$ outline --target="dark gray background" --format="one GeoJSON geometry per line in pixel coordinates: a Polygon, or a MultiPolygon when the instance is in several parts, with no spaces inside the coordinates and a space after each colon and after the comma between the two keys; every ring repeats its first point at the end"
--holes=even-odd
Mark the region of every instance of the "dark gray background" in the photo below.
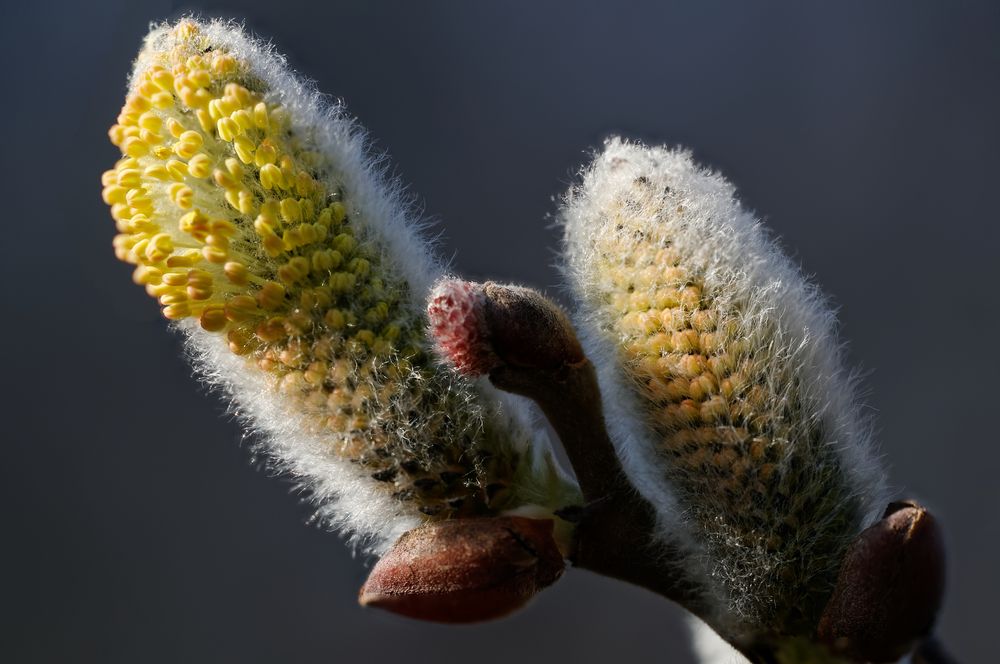
{"type": "Polygon", "coordinates": [[[520,281],[556,291],[554,202],[589,151],[610,133],[691,146],[700,160],[723,170],[839,305],[852,359],[871,371],[867,383],[894,485],[932,506],[948,528],[951,579],[940,632],[966,663],[995,659],[998,529],[997,340],[1000,15],[996,5],[958,2],[756,3],[463,3],[373,2],[135,3],[22,3],[2,9],[3,218],[2,285],[4,369],[3,566],[1,660],[21,662],[320,662],[688,661],[677,609],[641,591],[574,570],[526,611],[502,623],[448,629],[399,620],[354,605],[366,569],[336,537],[303,525],[308,514],[284,481],[266,478],[249,464],[237,428],[193,380],[156,308],[111,254],[112,222],[99,195],[99,176],[117,157],[105,134],[122,103],[126,74],[148,22],[192,9],[241,18],[290,56],[292,64],[331,94],[344,97],[386,150],[443,232],[442,249],[464,275],[520,281]]]}

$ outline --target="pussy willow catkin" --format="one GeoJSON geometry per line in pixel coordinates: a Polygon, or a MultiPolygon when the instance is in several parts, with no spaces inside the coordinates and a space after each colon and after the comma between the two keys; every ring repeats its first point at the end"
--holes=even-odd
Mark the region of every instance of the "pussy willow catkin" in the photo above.
{"type": "Polygon", "coordinates": [[[533,445],[519,414],[495,395],[435,365],[425,336],[424,294],[443,269],[432,259],[394,189],[383,181],[355,124],[289,72],[282,58],[229,23],[185,21],[152,30],[137,61],[125,105],[108,134],[123,156],[102,178],[103,194],[119,231],[113,242],[118,259],[135,265],[134,280],[159,302],[164,315],[186,332],[191,353],[205,377],[228,392],[248,425],[259,433],[275,465],[296,477],[315,499],[320,519],[382,547],[403,531],[426,519],[490,514],[534,504],[556,508],[573,489],[552,466],[544,441],[533,445]]]}
{"type": "Polygon", "coordinates": [[[705,590],[714,626],[731,638],[756,634],[803,634],[812,629],[833,586],[846,544],[886,505],[881,472],[870,451],[870,432],[858,409],[853,383],[843,368],[832,314],[817,292],[736,200],[732,186],[719,176],[695,165],[689,153],[611,140],[568,196],[561,214],[565,229],[566,273],[579,303],[577,321],[589,356],[598,364],[609,426],[632,482],[657,507],[665,539],[686,546],[685,564],[705,590]]]}

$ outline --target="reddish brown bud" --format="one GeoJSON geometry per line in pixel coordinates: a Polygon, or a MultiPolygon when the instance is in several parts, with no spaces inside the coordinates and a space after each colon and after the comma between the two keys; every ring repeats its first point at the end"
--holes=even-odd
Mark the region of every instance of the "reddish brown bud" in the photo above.
{"type": "Polygon", "coordinates": [[[930,632],[942,599],[944,586],[944,549],[939,529],[931,514],[911,501],[890,504],[882,520],[862,532],[848,550],[841,568],[837,584],[820,620],[818,637],[838,653],[860,661],[882,662],[895,661],[908,651],[918,639],[930,632]]]}
{"type": "Polygon", "coordinates": [[[490,337],[494,353],[507,365],[534,369],[553,370],[567,364],[571,365],[584,361],[584,353],[571,324],[561,309],[539,292],[528,288],[504,285],[488,282],[482,286],[485,298],[484,318],[490,337]]]}
{"type": "Polygon", "coordinates": [[[482,621],[502,617],[521,607],[542,589],[553,583],[563,573],[564,561],[552,537],[553,521],[518,517],[491,517],[448,520],[428,524],[405,533],[374,567],[360,592],[359,600],[362,605],[373,606],[413,618],[446,623],[462,623],[482,621]]]}

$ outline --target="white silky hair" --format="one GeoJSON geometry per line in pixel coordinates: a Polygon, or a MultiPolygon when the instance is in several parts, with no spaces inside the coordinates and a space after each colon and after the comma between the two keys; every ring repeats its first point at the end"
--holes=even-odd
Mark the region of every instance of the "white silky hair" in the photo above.
{"type": "MultiPolygon", "coordinates": [[[[239,23],[221,20],[201,21],[186,17],[213,46],[221,47],[246,64],[251,75],[263,83],[265,101],[285,107],[292,129],[323,154],[330,164],[325,173],[328,184],[342,187],[347,193],[343,202],[362,243],[381,252],[381,262],[407,283],[410,297],[404,304],[408,315],[417,321],[424,317],[424,300],[434,282],[446,275],[446,267],[433,255],[426,224],[416,215],[414,201],[395,178],[389,176],[386,156],[373,152],[365,132],[339,101],[333,101],[290,70],[286,61],[271,45],[247,34],[239,23]]],[[[316,433],[308,415],[276,390],[272,379],[249,359],[232,354],[223,335],[206,332],[192,319],[175,324],[185,336],[188,353],[200,377],[228,398],[231,412],[238,417],[253,441],[254,451],[266,457],[271,469],[287,475],[315,507],[315,519],[325,527],[343,532],[353,545],[375,554],[383,553],[401,534],[425,521],[414,505],[396,500],[363,467],[332,454],[330,445],[343,435],[336,432],[316,433]]],[[[548,449],[548,439],[533,423],[523,401],[507,398],[482,380],[468,388],[482,414],[506,434],[504,443],[529,459],[544,460],[543,448],[548,449]]],[[[134,86],[143,72],[155,64],[154,53],[169,49],[176,24],[153,25],[133,69],[130,86],[134,86]]]]}
{"type": "MultiPolygon", "coordinates": [[[[833,448],[851,496],[860,500],[863,528],[877,520],[888,499],[883,471],[873,447],[870,421],[861,411],[855,375],[845,372],[834,313],[818,289],[808,281],[751,214],[740,206],[733,186],[718,174],[697,165],[687,150],[645,146],[612,137],[566,196],[559,217],[565,231],[563,272],[578,304],[574,316],[585,350],[598,369],[608,427],[629,479],[658,512],[660,538],[689,552],[685,567],[702,582],[718,612],[709,619],[732,635],[741,633],[746,627],[731,613],[729,591],[713,577],[725,572],[726,561],[710,561],[687,510],[696,496],[687,496],[667,479],[669,461],[657,451],[660,440],[641,415],[644,411],[620,364],[620,341],[602,318],[593,266],[597,261],[594,239],[607,222],[605,212],[640,179],[671,190],[685,207],[684,222],[675,221],[668,210],[663,214],[670,226],[670,239],[685,265],[703,275],[706,292],[720,293],[729,301],[745,303],[740,314],[741,330],[758,330],[763,323],[775,323],[781,334],[768,346],[755,349],[791,370],[798,380],[797,396],[809,408],[801,417],[820,421],[835,439],[824,443],[833,448]]],[[[776,369],[767,386],[776,400],[786,399],[787,389],[776,369]]]]}

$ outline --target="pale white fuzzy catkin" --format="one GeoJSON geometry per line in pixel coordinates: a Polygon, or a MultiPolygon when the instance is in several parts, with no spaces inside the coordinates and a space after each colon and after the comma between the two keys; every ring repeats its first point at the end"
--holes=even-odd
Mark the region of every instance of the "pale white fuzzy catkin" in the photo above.
{"type": "Polygon", "coordinates": [[[555,510],[576,494],[572,483],[555,470],[547,440],[534,429],[521,405],[482,382],[477,384],[436,363],[427,335],[424,300],[434,281],[446,273],[432,254],[399,184],[386,177],[383,159],[371,153],[363,131],[352,118],[292,72],[275,50],[231,22],[187,20],[153,27],[136,62],[126,103],[108,135],[123,151],[122,159],[102,177],[103,193],[121,234],[115,238],[116,256],[137,266],[135,277],[185,333],[189,353],[204,379],[224,392],[273,467],[291,476],[315,504],[317,519],[380,553],[403,532],[429,519],[490,514],[528,508],[555,510]]]}
{"type": "Polygon", "coordinates": [[[872,449],[870,425],[860,412],[854,377],[845,370],[833,313],[827,303],[737,199],[733,187],[721,176],[695,164],[689,152],[610,139],[566,197],[559,216],[565,230],[565,275],[578,304],[575,319],[588,355],[598,367],[608,425],[630,479],[658,511],[661,538],[683,548],[687,574],[697,579],[712,610],[707,617],[727,638],[749,638],[758,633],[800,633],[814,623],[835,580],[841,554],[849,541],[878,516],[886,497],[883,473],[872,449]]]}

